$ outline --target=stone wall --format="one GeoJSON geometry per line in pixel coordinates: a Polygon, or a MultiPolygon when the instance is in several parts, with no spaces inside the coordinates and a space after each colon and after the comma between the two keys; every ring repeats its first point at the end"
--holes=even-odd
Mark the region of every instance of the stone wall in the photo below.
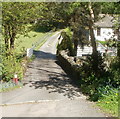
{"type": "Polygon", "coordinates": [[[65,51],[60,51],[57,57],[59,64],[64,70],[75,82],[79,80],[80,82],[81,78],[80,74],[81,66],[83,65],[79,65],[73,60],[76,58],[72,57],[69,57],[65,51]]]}

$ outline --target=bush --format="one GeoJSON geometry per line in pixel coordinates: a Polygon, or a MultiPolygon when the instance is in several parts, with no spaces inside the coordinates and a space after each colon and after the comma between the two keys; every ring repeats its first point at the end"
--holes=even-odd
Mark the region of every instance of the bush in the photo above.
{"type": "Polygon", "coordinates": [[[1,55],[2,59],[2,72],[1,70],[2,79],[3,81],[7,81],[7,82],[11,80],[14,76],[14,74],[17,74],[20,81],[21,80],[23,79],[23,68],[21,64],[20,60],[16,59],[19,58],[16,56],[18,56],[15,52],[11,52],[11,53],[9,56],[8,53],[4,52],[6,53],[2,53],[2,57],[1,55]],[[7,53],[7,57],[6,55],[7,53]]]}
{"type": "MultiPolygon", "coordinates": [[[[113,59],[110,64],[110,66],[106,72],[105,66],[106,68],[106,64],[104,62],[104,58],[102,58],[99,54],[98,59],[98,70],[97,76],[95,72],[94,73],[93,64],[93,60],[92,56],[89,56],[87,57],[85,62],[84,62],[82,67],[80,68],[81,76],[82,77],[80,82],[78,81],[81,88],[83,92],[83,93],[88,94],[90,99],[93,101],[97,101],[101,99],[103,97],[105,98],[106,95],[109,95],[108,97],[112,98],[110,96],[113,95],[114,90],[118,90],[119,88],[120,82],[119,78],[120,80],[120,71],[119,62],[118,58],[113,58],[113,59]]],[[[113,98],[117,99],[114,95],[113,98]]],[[[117,102],[119,101],[117,100],[116,100],[117,102]]],[[[110,99],[112,100],[114,99],[110,99]]]]}
{"type": "Polygon", "coordinates": [[[47,20],[43,22],[40,21],[33,26],[33,30],[37,32],[44,32],[42,33],[47,32],[51,30],[54,29],[54,26],[52,22],[51,24],[49,20],[47,20]]]}
{"type": "Polygon", "coordinates": [[[111,83],[114,87],[118,88],[120,85],[120,62],[118,57],[115,57],[112,61],[110,65],[110,69],[109,69],[111,74],[111,78],[109,79],[111,79],[111,83]]]}
{"type": "Polygon", "coordinates": [[[71,40],[72,38],[73,33],[69,27],[68,27],[65,29],[64,30],[66,33],[70,38],[71,40]]]}
{"type": "Polygon", "coordinates": [[[98,59],[96,59],[98,64],[97,70],[94,69],[94,64],[93,55],[89,56],[87,56],[84,63],[83,62],[81,77],[82,75],[83,79],[91,77],[93,74],[94,76],[95,77],[99,79],[100,77],[104,77],[107,73],[105,69],[105,65],[106,66],[104,62],[104,60],[100,54],[98,54],[98,59]]]}
{"type": "Polygon", "coordinates": [[[98,91],[99,89],[98,94],[102,96],[99,97],[98,103],[97,104],[107,112],[112,114],[114,116],[118,117],[118,101],[119,103],[118,98],[119,100],[118,95],[118,89],[112,87],[108,85],[109,86],[104,87],[100,87],[99,86],[98,91]]]}
{"type": "Polygon", "coordinates": [[[71,37],[68,35],[69,34],[63,31],[62,33],[61,31],[61,35],[63,39],[62,40],[60,44],[58,44],[57,49],[57,53],[58,55],[59,51],[64,50],[68,50],[69,52],[70,57],[71,56],[75,54],[74,53],[72,41],[71,37]]]}

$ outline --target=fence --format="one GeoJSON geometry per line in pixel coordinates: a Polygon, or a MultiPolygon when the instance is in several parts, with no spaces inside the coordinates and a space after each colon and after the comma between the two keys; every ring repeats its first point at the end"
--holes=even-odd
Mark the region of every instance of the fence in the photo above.
{"type": "Polygon", "coordinates": [[[27,51],[27,57],[31,57],[33,55],[33,51],[41,42],[42,41],[46,40],[52,33],[53,31],[52,30],[48,32],[42,39],[41,41],[41,39],[32,45],[32,48],[28,48],[27,51]]]}

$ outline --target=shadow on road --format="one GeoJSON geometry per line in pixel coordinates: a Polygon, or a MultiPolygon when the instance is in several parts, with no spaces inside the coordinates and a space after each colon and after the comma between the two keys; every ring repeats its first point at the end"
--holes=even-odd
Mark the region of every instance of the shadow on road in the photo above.
{"type": "Polygon", "coordinates": [[[53,54],[40,51],[34,51],[34,53],[36,57],[37,61],[36,61],[32,64],[29,65],[28,68],[30,71],[31,69],[34,70],[30,73],[28,73],[28,79],[32,79],[33,80],[29,80],[26,84],[30,84],[30,87],[34,87],[35,89],[39,89],[46,88],[49,92],[50,93],[54,93],[56,92],[68,97],[68,98],[79,97],[80,97],[81,94],[79,88],[76,86],[74,84],[70,78],[68,76],[62,69],[58,64],[56,60],[56,55],[53,55],[53,54]],[[30,78],[33,77],[34,77],[34,79],[30,78]],[[36,63],[37,65],[34,64],[36,63]]]}
{"type": "Polygon", "coordinates": [[[48,59],[51,60],[49,59],[55,60],[56,59],[56,55],[54,54],[52,54],[48,52],[46,52],[34,50],[34,52],[33,52],[35,56],[35,57],[39,59],[39,58],[42,59],[48,59]]]}
{"type": "Polygon", "coordinates": [[[49,93],[51,93],[55,92],[63,94],[63,95],[68,97],[69,98],[78,97],[81,95],[77,92],[79,92],[79,90],[77,87],[75,90],[75,88],[69,80],[67,80],[63,79],[62,81],[61,76],[62,75],[53,75],[55,74],[51,75],[53,74],[49,75],[50,76],[48,81],[40,80],[42,81],[33,81],[35,82],[31,81],[30,82],[32,87],[35,87],[35,89],[39,89],[37,88],[42,89],[44,86],[48,91],[49,89],[49,93]]]}

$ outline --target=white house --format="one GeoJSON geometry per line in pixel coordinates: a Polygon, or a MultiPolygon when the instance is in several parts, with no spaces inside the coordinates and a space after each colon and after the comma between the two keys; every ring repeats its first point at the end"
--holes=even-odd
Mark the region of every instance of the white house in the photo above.
{"type": "Polygon", "coordinates": [[[117,38],[116,32],[114,28],[114,23],[115,25],[114,21],[115,21],[113,17],[107,14],[106,15],[102,14],[100,14],[101,19],[97,21],[94,25],[94,33],[96,40],[103,41],[108,40],[112,38],[116,38],[115,39],[117,38]]]}
{"type": "MultiPolygon", "coordinates": [[[[117,39],[117,35],[114,29],[114,18],[111,16],[107,14],[108,15],[102,14],[100,14],[100,18],[101,16],[100,20],[97,21],[94,25],[94,31],[95,39],[99,41],[104,41],[115,38],[116,39],[117,39]]],[[[81,56],[85,55],[92,54],[92,47],[90,46],[84,46],[83,50],[80,46],[81,45],[78,45],[77,54],[77,56],[81,56]]],[[[97,50],[103,54],[103,52],[104,54],[106,49],[103,45],[102,47],[102,44],[98,43],[98,45],[97,50]]],[[[90,40],[90,36],[89,34],[88,40],[90,40]]]]}

